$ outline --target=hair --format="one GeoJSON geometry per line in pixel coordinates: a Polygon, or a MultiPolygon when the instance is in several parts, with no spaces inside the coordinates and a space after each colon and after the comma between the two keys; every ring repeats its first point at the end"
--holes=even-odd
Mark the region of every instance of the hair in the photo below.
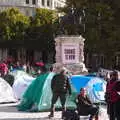
{"type": "Polygon", "coordinates": [[[60,72],[60,74],[63,74],[65,71],[63,68],[60,72]]]}
{"type": "Polygon", "coordinates": [[[86,88],[82,88],[81,87],[80,92],[85,89],[86,88]]]}
{"type": "Polygon", "coordinates": [[[52,65],[49,69],[52,73],[53,70],[53,67],[52,65]]]}

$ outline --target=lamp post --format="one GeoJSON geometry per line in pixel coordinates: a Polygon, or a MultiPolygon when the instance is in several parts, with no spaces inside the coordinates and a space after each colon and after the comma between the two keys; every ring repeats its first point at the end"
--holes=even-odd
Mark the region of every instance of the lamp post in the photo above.
{"type": "Polygon", "coordinates": [[[84,20],[83,27],[84,33],[86,30],[85,18],[86,16],[85,10],[84,8],[82,11],[83,12],[83,16],[84,20]]]}
{"type": "Polygon", "coordinates": [[[72,4],[71,12],[73,17],[73,24],[76,24],[75,15],[75,9],[72,4]]]}

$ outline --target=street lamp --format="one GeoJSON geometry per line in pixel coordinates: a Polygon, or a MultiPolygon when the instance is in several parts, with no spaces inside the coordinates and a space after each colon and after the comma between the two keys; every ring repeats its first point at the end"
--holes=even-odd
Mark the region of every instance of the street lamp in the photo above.
{"type": "Polygon", "coordinates": [[[73,24],[76,24],[75,17],[75,9],[72,4],[71,12],[73,17],[73,24]]]}

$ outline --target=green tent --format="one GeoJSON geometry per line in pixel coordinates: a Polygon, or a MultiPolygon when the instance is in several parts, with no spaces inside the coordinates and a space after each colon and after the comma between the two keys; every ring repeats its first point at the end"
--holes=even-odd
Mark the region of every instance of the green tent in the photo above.
{"type": "MultiPolygon", "coordinates": [[[[22,111],[26,111],[31,110],[32,106],[34,105],[34,107],[33,111],[37,109],[37,111],[48,111],[50,109],[51,105],[52,92],[51,89],[51,81],[54,75],[54,73],[47,73],[42,75],[41,75],[32,82],[26,91],[23,96],[23,99],[18,107],[18,110],[22,111]]],[[[67,108],[71,108],[72,109],[76,108],[76,106],[74,102],[75,98],[77,94],[76,90],[72,87],[72,94],[70,97],[68,94],[67,99],[67,100],[66,104],[67,108]]],[[[56,108],[61,108],[61,105],[59,99],[56,104],[56,108]]]]}

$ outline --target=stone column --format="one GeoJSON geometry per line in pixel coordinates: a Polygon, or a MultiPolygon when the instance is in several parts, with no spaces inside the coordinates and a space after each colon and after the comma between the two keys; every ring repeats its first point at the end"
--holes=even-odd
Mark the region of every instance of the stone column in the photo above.
{"type": "Polygon", "coordinates": [[[38,0],[37,7],[40,8],[42,7],[42,0],[38,0]]]}
{"type": "Polygon", "coordinates": [[[51,6],[53,10],[55,8],[54,4],[54,0],[51,0],[51,6]]]}
{"type": "Polygon", "coordinates": [[[57,63],[62,63],[62,58],[61,60],[62,52],[61,47],[61,43],[60,39],[58,39],[56,38],[55,48],[56,46],[55,50],[56,48],[56,54],[55,58],[57,63]]]}
{"type": "Polygon", "coordinates": [[[47,6],[47,0],[44,0],[45,4],[44,2],[45,9],[47,6]]]}

